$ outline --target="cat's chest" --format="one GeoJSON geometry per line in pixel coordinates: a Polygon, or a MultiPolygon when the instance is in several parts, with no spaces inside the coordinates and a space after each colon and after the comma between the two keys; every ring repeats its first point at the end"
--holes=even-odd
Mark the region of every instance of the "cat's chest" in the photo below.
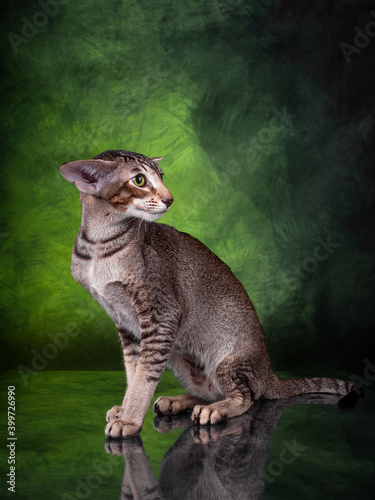
{"type": "Polygon", "coordinates": [[[91,290],[95,291],[98,293],[103,293],[108,284],[117,281],[121,281],[124,271],[120,264],[117,260],[104,262],[103,263],[103,259],[93,258],[91,263],[87,270],[87,279],[91,290]]]}
{"type": "Polygon", "coordinates": [[[90,259],[83,262],[73,256],[72,261],[72,274],[75,280],[87,289],[93,297],[102,307],[112,319],[118,328],[126,328],[132,331],[136,336],[140,335],[140,325],[138,317],[131,298],[131,291],[127,285],[129,279],[134,283],[135,279],[134,274],[127,267],[125,259],[120,259],[121,256],[109,257],[105,259],[92,255],[90,259]]]}
{"type": "Polygon", "coordinates": [[[73,254],[71,271],[74,279],[91,292],[99,292],[103,291],[107,284],[116,281],[121,281],[126,271],[118,258],[110,258],[105,259],[97,256],[95,254],[91,254],[89,259],[81,259],[73,254]]]}

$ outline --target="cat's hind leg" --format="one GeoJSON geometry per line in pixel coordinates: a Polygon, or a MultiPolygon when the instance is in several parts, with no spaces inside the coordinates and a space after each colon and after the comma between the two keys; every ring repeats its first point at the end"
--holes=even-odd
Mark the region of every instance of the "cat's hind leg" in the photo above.
{"type": "Polygon", "coordinates": [[[240,361],[233,358],[227,358],[216,368],[215,378],[216,383],[221,389],[224,396],[221,400],[208,405],[198,405],[194,407],[191,417],[195,424],[204,425],[208,425],[215,424],[225,419],[241,415],[249,409],[262,392],[262,383],[253,376],[250,364],[248,360],[240,361]]]}
{"type": "Polygon", "coordinates": [[[160,415],[175,415],[183,411],[192,409],[197,405],[203,405],[216,399],[209,396],[212,391],[211,385],[205,375],[203,367],[194,359],[186,354],[182,355],[175,352],[170,358],[168,364],[173,371],[175,375],[188,392],[177,396],[169,397],[160,396],[153,405],[153,411],[160,415]]]}

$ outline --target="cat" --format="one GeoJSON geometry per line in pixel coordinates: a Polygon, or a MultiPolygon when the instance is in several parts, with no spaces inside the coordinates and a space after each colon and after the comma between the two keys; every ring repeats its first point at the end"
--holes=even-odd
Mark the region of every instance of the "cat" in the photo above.
{"type": "Polygon", "coordinates": [[[173,197],[163,182],[163,172],[159,165],[161,157],[150,157],[123,150],[108,150],[91,159],[66,162],[60,169],[61,175],[79,189],[82,208],[82,222],[73,248],[71,270],[74,279],[89,291],[114,321],[122,343],[127,382],[127,389],[121,406],[115,406],[107,412],[106,437],[132,437],[141,431],[145,415],[164,369],[168,366],[188,392],[179,396],[157,398],[152,409],[160,415],[173,415],[189,409],[195,425],[209,425],[245,413],[255,401],[263,397],[270,399],[286,398],[303,393],[332,393],[345,396],[341,401],[342,406],[352,405],[361,394],[353,383],[335,379],[319,378],[282,380],[272,372],[266,348],[264,333],[253,305],[245,289],[226,264],[197,239],[172,227],[155,222],[171,208],[173,197]]]}

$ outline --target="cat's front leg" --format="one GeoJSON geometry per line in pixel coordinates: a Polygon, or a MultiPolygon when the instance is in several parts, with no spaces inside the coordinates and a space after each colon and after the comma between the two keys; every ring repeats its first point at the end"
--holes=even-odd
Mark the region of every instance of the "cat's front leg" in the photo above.
{"type": "Polygon", "coordinates": [[[107,422],[120,417],[125,408],[126,402],[126,394],[133,383],[135,373],[140,349],[140,341],[135,338],[131,333],[131,332],[123,328],[118,328],[118,330],[123,349],[123,354],[125,367],[127,388],[124,399],[121,406],[115,406],[108,410],[106,417],[107,422]]]}
{"type": "Polygon", "coordinates": [[[117,412],[114,418],[109,421],[105,430],[105,434],[109,437],[133,437],[141,430],[146,413],[158,383],[167,363],[169,355],[171,351],[172,339],[171,331],[160,327],[148,332],[142,333],[141,347],[133,379],[131,384],[127,389],[124,401],[124,405],[123,409],[117,412]]]}
{"type": "Polygon", "coordinates": [[[137,436],[132,439],[120,440],[107,439],[105,446],[105,452],[113,455],[122,456],[125,460],[125,466],[122,485],[121,499],[162,500],[164,499],[161,493],[160,488],[151,468],[150,461],[145,452],[142,441],[140,436],[137,436]]]}

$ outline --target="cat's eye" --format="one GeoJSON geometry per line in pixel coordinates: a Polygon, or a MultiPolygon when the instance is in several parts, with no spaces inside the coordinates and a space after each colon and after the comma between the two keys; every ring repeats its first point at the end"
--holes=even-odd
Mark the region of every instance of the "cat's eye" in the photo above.
{"type": "Polygon", "coordinates": [[[139,174],[132,178],[132,182],[138,187],[143,187],[145,185],[146,181],[145,177],[143,175],[139,174]]]}

